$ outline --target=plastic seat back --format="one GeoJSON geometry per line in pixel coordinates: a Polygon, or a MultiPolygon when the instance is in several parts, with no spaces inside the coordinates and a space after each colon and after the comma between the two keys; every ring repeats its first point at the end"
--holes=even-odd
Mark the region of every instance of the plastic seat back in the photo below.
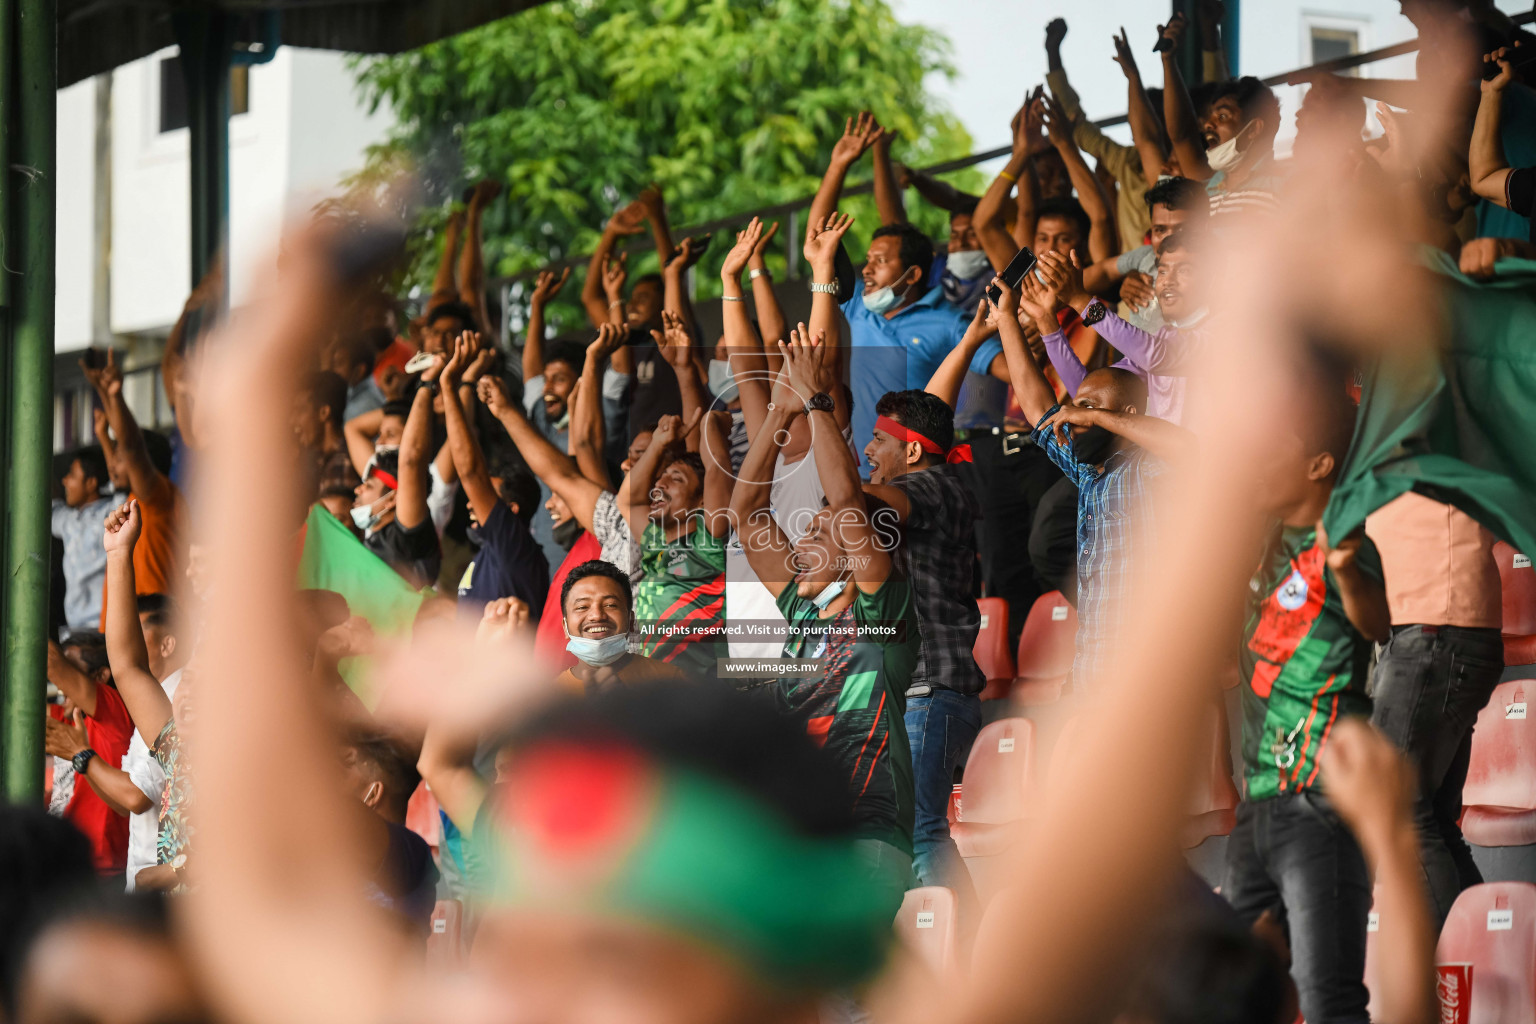
{"type": "Polygon", "coordinates": [[[1536,680],[1510,680],[1497,686],[1478,718],[1474,732],[1466,785],[1463,789],[1463,833],[1468,841],[1481,846],[1521,846],[1536,843],[1536,720],[1528,716],[1527,695],[1536,695],[1536,680]]]}
{"type": "Polygon", "coordinates": [[[1025,718],[1005,718],[988,724],[978,733],[965,767],[963,779],[963,797],[958,818],[964,822],[1000,824],[1021,820],[1026,816],[1033,756],[1034,736],[1033,724],[1025,718]]]}
{"type": "Polygon", "coordinates": [[[1536,634],[1536,570],[1529,555],[1518,552],[1507,543],[1500,541],[1494,545],[1493,552],[1501,578],[1503,602],[1503,621],[1502,632],[1507,636],[1521,637],[1536,634]]]}
{"type": "Polygon", "coordinates": [[[945,887],[923,887],[910,890],[906,893],[895,921],[895,928],[899,940],[936,974],[943,975],[954,971],[958,963],[957,897],[953,890],[945,887]]]}
{"type": "Polygon", "coordinates": [[[998,597],[983,597],[978,600],[980,616],[980,628],[973,649],[974,658],[986,677],[988,684],[1013,680],[1015,673],[1014,657],[1008,641],[1010,608],[1006,599],[998,597]]]}
{"type": "Polygon", "coordinates": [[[1441,1020],[1467,1021],[1471,1024],[1536,1024],[1536,885],[1518,882],[1496,882],[1474,886],[1460,893],[1441,931],[1436,954],[1441,1020]]]}
{"type": "Polygon", "coordinates": [[[1040,596],[1032,606],[1021,632],[1016,663],[1016,677],[1021,680],[1062,678],[1071,670],[1078,622],[1076,610],[1058,590],[1040,596]]]}

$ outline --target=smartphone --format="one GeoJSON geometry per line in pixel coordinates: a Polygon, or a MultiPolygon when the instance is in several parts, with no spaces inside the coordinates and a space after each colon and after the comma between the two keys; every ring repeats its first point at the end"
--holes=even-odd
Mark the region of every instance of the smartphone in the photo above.
{"type": "Polygon", "coordinates": [[[1172,40],[1165,36],[1161,36],[1154,47],[1153,53],[1161,53],[1173,49],[1173,44],[1172,40]]]}
{"type": "MultiPolygon", "coordinates": [[[[1022,247],[1003,270],[999,276],[1010,289],[1015,289],[1023,279],[1037,264],[1037,257],[1028,247],[1022,247]]],[[[999,301],[1001,293],[995,284],[988,286],[987,295],[989,301],[995,304],[999,301]]]]}
{"type": "Polygon", "coordinates": [[[413,355],[404,367],[404,372],[408,374],[418,373],[433,364],[434,358],[432,354],[422,351],[413,355]]]}
{"type": "Polygon", "coordinates": [[[88,369],[95,370],[101,369],[105,364],[105,358],[102,350],[95,347],[90,347],[85,352],[83,359],[84,364],[88,369]]]}

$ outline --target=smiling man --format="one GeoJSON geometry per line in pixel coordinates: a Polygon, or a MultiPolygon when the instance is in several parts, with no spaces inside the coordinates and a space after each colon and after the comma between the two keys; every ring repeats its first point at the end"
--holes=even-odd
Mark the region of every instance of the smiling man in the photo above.
{"type": "Polygon", "coordinates": [[[595,559],[574,567],[566,577],[560,597],[568,650],[578,661],[559,675],[556,681],[563,689],[589,694],[617,684],[628,685],[653,681],[686,679],[683,672],[673,665],[629,651],[634,642],[633,594],[628,575],[609,562],[595,559]]]}

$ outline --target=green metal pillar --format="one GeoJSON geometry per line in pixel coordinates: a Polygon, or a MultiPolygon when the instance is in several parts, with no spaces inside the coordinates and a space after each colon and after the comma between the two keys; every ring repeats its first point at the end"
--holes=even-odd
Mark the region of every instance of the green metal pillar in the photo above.
{"type": "Polygon", "coordinates": [[[10,139],[11,176],[7,197],[8,265],[19,273],[13,284],[9,319],[8,414],[4,605],[4,756],[6,796],[13,802],[37,800],[42,790],[47,614],[50,577],[50,457],[52,445],[52,373],[55,277],[56,0],[10,0],[15,13],[12,57],[4,66],[14,69],[13,108],[5,121],[10,139]]]}
{"type": "Polygon", "coordinates": [[[1240,63],[1241,15],[1241,0],[1226,0],[1225,16],[1222,22],[1222,41],[1229,71],[1234,77],[1241,76],[1240,63]]]}
{"type": "MultiPolygon", "coordinates": [[[[180,61],[186,85],[190,135],[191,204],[191,252],[192,288],[196,288],[213,266],[228,239],[230,78],[235,22],[230,15],[218,10],[192,10],[173,15],[173,25],[180,52],[180,61]]],[[[219,306],[227,306],[227,276],[224,301],[219,306]]]]}

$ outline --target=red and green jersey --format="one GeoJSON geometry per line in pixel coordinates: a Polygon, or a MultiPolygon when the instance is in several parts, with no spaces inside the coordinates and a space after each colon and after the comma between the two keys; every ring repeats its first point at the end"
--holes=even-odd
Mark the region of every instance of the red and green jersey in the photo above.
{"type": "Polygon", "coordinates": [[[781,709],[801,723],[846,772],[857,832],[863,837],[879,839],[911,854],[913,821],[913,772],[909,743],[904,723],[905,697],[917,659],[920,640],[910,584],[905,580],[888,580],[872,595],[857,588],[853,602],[837,616],[823,619],[813,602],[799,596],[793,583],[782,590],[777,602],[791,629],[782,657],[813,659],[821,663],[821,671],[814,676],[782,678],[774,685],[775,698],[781,709]]]}
{"type": "Polygon", "coordinates": [[[723,636],[726,542],[705,530],[701,514],[693,516],[687,533],[669,542],[659,524],[648,523],[641,540],[641,579],[636,587],[634,611],[641,642],[640,652],[649,658],[669,662],[694,676],[714,677],[717,659],[726,655],[726,644],[723,636]]]}
{"type": "MultiPolygon", "coordinates": [[[[1259,800],[1316,786],[1319,775],[1319,759],[1337,720],[1344,715],[1370,715],[1371,703],[1365,692],[1371,645],[1348,620],[1334,576],[1328,569],[1314,527],[1283,527],[1267,547],[1261,565],[1250,582],[1251,596],[1242,661],[1245,684],[1243,695],[1243,744],[1247,798],[1259,800]]],[[[1381,580],[1379,556],[1368,538],[1362,544],[1357,561],[1365,575],[1381,580]]]]}

